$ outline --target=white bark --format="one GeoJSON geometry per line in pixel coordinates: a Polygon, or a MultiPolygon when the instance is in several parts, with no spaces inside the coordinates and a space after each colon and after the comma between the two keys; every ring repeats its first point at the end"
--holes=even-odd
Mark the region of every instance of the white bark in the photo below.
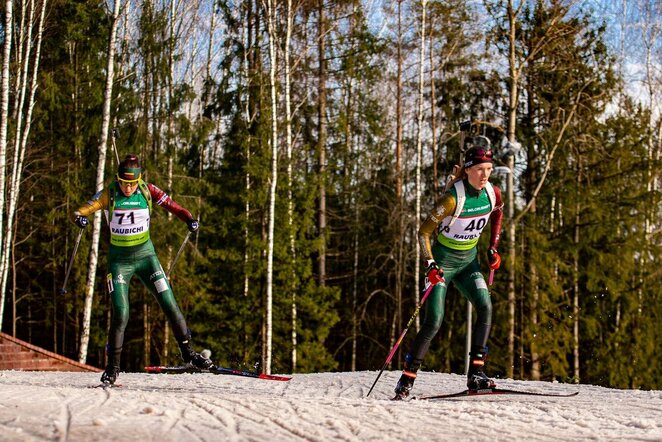
{"type": "MultiPolygon", "coordinates": [[[[10,82],[9,84],[11,48],[13,35],[13,0],[7,0],[5,3],[5,37],[3,55],[1,96],[0,103],[0,232],[3,232],[5,199],[5,188],[6,166],[8,118],[9,112],[9,94],[10,82]]],[[[0,293],[0,331],[2,328],[5,298],[5,292],[3,289],[0,293]]],[[[4,235],[0,235],[0,251],[3,247],[4,240],[4,235]]]]}
{"type": "MultiPolygon", "coordinates": [[[[573,301],[572,305],[573,341],[573,383],[580,383],[580,331],[579,327],[580,319],[579,292],[580,292],[579,275],[579,257],[577,252],[573,257],[573,301]]],[[[574,235],[573,242],[577,250],[579,250],[580,232],[580,214],[581,206],[578,201],[575,205],[575,212],[574,235]]],[[[578,159],[576,183],[579,190],[582,184],[581,173],[582,168],[580,159],[578,159]]]]}
{"type": "MultiPolygon", "coordinates": [[[[211,87],[212,77],[212,65],[214,53],[213,49],[215,43],[216,19],[216,14],[214,7],[210,15],[210,27],[208,36],[209,42],[207,53],[207,58],[205,68],[205,80],[206,84],[204,92],[205,107],[209,104],[211,92],[209,89],[211,87]]],[[[202,178],[205,168],[205,164],[207,160],[207,148],[201,148],[200,153],[199,177],[202,178]]],[[[218,125],[216,125],[215,131],[218,131],[218,125]]],[[[213,162],[214,158],[210,158],[210,162],[213,162]]],[[[217,142],[214,136],[213,143],[217,142]]]]}
{"type": "MultiPolygon", "coordinates": [[[[121,8],[121,0],[115,0],[107,56],[107,74],[103,108],[101,136],[98,150],[99,150],[95,188],[97,192],[103,190],[108,136],[110,124],[110,114],[114,73],[115,43],[121,8]]],[[[101,211],[97,211],[94,216],[92,236],[92,243],[90,249],[85,301],[79,351],[79,362],[85,363],[87,359],[92,305],[94,294],[101,224],[101,211]]]]}
{"type": "MultiPolygon", "coordinates": [[[[30,10],[26,31],[22,28],[20,33],[24,34],[25,48],[20,84],[20,92],[17,105],[16,133],[14,141],[14,149],[12,173],[9,183],[7,220],[0,264],[0,291],[4,302],[6,286],[9,272],[9,260],[12,248],[16,210],[18,204],[25,154],[31,126],[31,120],[35,99],[40,53],[47,0],[42,0],[36,34],[33,38],[33,29],[36,6],[32,1],[27,5],[23,5],[30,10]],[[27,107],[24,112],[25,101],[28,94],[27,107]],[[30,77],[30,81],[28,85],[28,77],[30,77]],[[32,59],[32,66],[29,65],[32,59]]],[[[27,9],[23,9],[24,16],[27,9]]]]}
{"type": "MultiPolygon", "coordinates": [[[[507,378],[512,378],[514,373],[515,335],[515,304],[516,300],[515,287],[515,266],[516,254],[515,241],[516,229],[514,219],[514,156],[510,155],[507,160],[507,166],[510,171],[507,176],[507,215],[508,245],[508,284],[507,288],[508,310],[508,362],[506,370],[507,378]]],[[[509,35],[509,71],[510,81],[508,127],[508,138],[511,143],[515,141],[518,96],[519,96],[518,86],[522,65],[518,68],[516,62],[516,35],[517,17],[522,7],[523,3],[514,9],[513,0],[508,0],[509,35]]]]}
{"type": "Polygon", "coordinates": [[[269,194],[269,207],[267,240],[268,244],[267,255],[266,313],[265,360],[264,373],[271,374],[272,344],[272,315],[273,293],[273,263],[274,241],[275,208],[278,167],[277,98],[276,70],[277,66],[277,41],[275,17],[276,13],[276,0],[267,0],[267,15],[269,39],[270,74],[272,125],[271,150],[272,157],[271,162],[271,176],[269,194]]]}
{"type": "Polygon", "coordinates": [[[318,268],[318,284],[321,288],[326,286],[327,222],[327,176],[326,161],[327,149],[327,83],[326,38],[327,29],[325,15],[325,0],[318,0],[317,10],[318,14],[317,44],[318,52],[318,96],[317,100],[318,106],[318,135],[317,146],[319,158],[318,163],[319,194],[318,209],[318,225],[319,245],[318,268]]]}
{"type": "Polygon", "coordinates": [[[20,146],[21,133],[24,116],[23,112],[27,86],[27,80],[29,69],[29,59],[32,48],[32,37],[34,11],[31,0],[28,4],[25,0],[21,6],[21,25],[19,29],[19,44],[17,57],[20,70],[17,79],[15,87],[15,102],[13,115],[16,127],[16,133],[12,141],[13,149],[12,170],[8,181],[6,227],[3,233],[5,239],[0,255],[0,293],[5,294],[9,268],[9,258],[14,230],[13,225],[13,219],[17,202],[17,193],[15,185],[19,172],[20,146]],[[28,20],[25,17],[29,14],[28,20]]]}
{"type": "MultiPolygon", "coordinates": [[[[421,186],[422,148],[422,131],[424,107],[424,85],[425,51],[426,16],[427,0],[421,0],[421,6],[422,10],[421,14],[421,30],[420,51],[418,113],[417,142],[416,184],[415,219],[415,237],[417,238],[421,222],[421,186]]],[[[415,299],[417,306],[419,302],[420,264],[420,244],[418,240],[415,240],[415,262],[414,275],[415,299]]],[[[417,325],[417,329],[420,328],[418,316],[416,319],[417,325]]]]}
{"type": "MultiPolygon", "coordinates": [[[[404,242],[406,224],[405,217],[405,199],[403,189],[403,174],[402,170],[403,146],[403,67],[404,63],[403,54],[402,0],[397,1],[397,36],[396,57],[397,61],[396,70],[396,93],[395,124],[396,128],[395,169],[397,208],[399,227],[399,233],[396,244],[395,289],[396,306],[389,336],[389,347],[393,347],[399,328],[396,319],[400,319],[400,326],[402,315],[402,290],[404,275],[404,242]]],[[[420,329],[420,323],[416,321],[416,329],[420,329]]]]}
{"type": "Polygon", "coordinates": [[[352,304],[352,334],[351,338],[352,342],[351,359],[351,371],[356,372],[359,321],[358,308],[358,287],[359,265],[359,246],[360,248],[358,229],[360,218],[360,213],[358,201],[355,201],[354,214],[354,219],[356,227],[353,240],[354,255],[353,258],[353,265],[352,304]]]}
{"type": "Polygon", "coordinates": [[[293,192],[293,171],[292,158],[293,148],[292,125],[291,94],[291,81],[290,72],[291,68],[290,51],[290,46],[293,29],[294,14],[292,0],[287,0],[287,19],[286,36],[284,44],[285,91],[286,131],[287,171],[288,197],[288,227],[290,247],[290,258],[292,262],[292,283],[290,287],[292,291],[291,298],[291,365],[293,373],[296,369],[297,361],[297,302],[296,297],[297,293],[296,280],[296,276],[294,272],[296,257],[295,236],[293,228],[294,209],[293,192]]]}
{"type": "MultiPolygon", "coordinates": [[[[25,46],[25,29],[27,2],[26,0],[22,0],[20,3],[19,13],[20,21],[18,29],[16,52],[16,66],[23,66],[23,62],[25,46]]],[[[15,98],[20,96],[21,80],[21,75],[17,73],[15,85],[14,83],[15,98]]],[[[16,120],[17,119],[17,115],[20,109],[15,104],[12,117],[16,120]]]]}
{"type": "MultiPolygon", "coordinates": [[[[245,185],[244,191],[246,195],[245,207],[244,246],[245,244],[244,259],[244,275],[243,294],[246,298],[249,293],[249,274],[248,270],[249,254],[249,228],[248,224],[250,219],[250,201],[251,177],[249,169],[251,158],[251,150],[249,144],[246,149],[246,162],[245,185]]],[[[247,91],[250,83],[248,51],[251,50],[249,42],[250,41],[249,30],[248,16],[246,16],[246,22],[243,31],[244,42],[247,48],[243,53],[243,61],[242,65],[244,86],[247,91]]],[[[251,120],[250,107],[250,94],[246,93],[244,112],[245,123],[248,126],[251,120]]]]}

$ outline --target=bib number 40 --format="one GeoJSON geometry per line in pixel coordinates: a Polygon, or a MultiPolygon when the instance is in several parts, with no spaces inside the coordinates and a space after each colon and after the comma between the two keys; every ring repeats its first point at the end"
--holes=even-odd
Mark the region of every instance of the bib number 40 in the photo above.
{"type": "Polygon", "coordinates": [[[473,220],[466,226],[464,230],[470,232],[474,232],[472,231],[477,230],[482,231],[487,221],[485,218],[481,218],[477,220],[473,220]]]}

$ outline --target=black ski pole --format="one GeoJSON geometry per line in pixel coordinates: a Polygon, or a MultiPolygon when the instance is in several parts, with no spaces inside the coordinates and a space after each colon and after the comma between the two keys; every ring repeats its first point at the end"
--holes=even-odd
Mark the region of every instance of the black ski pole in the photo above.
{"type": "Polygon", "coordinates": [[[73,251],[65,277],[62,288],[61,287],[60,294],[64,294],[67,292],[66,287],[74,261],[84,229],[85,228],[80,228],[80,230],[75,243],[73,251]]]}
{"type": "Polygon", "coordinates": [[[415,310],[414,313],[403,330],[399,338],[394,345],[380,371],[366,396],[367,397],[369,396],[382,374],[385,369],[391,361],[397,349],[402,341],[408,330],[413,323],[425,301],[436,285],[437,284],[429,284],[429,286],[426,290],[422,298],[420,303],[415,310]]]}
{"type": "Polygon", "coordinates": [[[171,273],[174,268],[176,263],[182,252],[186,244],[187,243],[192,232],[189,231],[185,237],[179,249],[168,270],[166,276],[169,279],[171,273]]]}

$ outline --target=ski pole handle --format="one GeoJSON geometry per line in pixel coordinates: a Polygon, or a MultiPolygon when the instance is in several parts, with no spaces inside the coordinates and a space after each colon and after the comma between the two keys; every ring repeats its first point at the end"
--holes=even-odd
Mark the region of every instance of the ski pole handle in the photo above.
{"type": "Polygon", "coordinates": [[[383,372],[388,365],[391,361],[397,349],[404,338],[410,327],[413,323],[415,319],[418,315],[422,306],[432,291],[436,284],[430,284],[427,288],[421,301],[415,310],[414,313],[401,333],[399,338],[396,342],[386,359],[379,373],[366,396],[367,397],[370,395],[383,372]]]}
{"type": "Polygon", "coordinates": [[[74,261],[81,239],[82,235],[84,231],[84,228],[80,228],[80,230],[75,243],[73,251],[66,273],[63,285],[60,291],[60,294],[64,294],[67,292],[66,287],[74,261]]]}
{"type": "Polygon", "coordinates": [[[118,151],[116,145],[116,139],[119,135],[119,132],[117,128],[113,128],[112,131],[111,137],[112,145],[116,158],[117,163],[118,167],[120,162],[118,151]]]}
{"type": "Polygon", "coordinates": [[[494,276],[495,270],[493,269],[490,270],[489,278],[489,282],[488,283],[490,287],[493,283],[494,276]]]}

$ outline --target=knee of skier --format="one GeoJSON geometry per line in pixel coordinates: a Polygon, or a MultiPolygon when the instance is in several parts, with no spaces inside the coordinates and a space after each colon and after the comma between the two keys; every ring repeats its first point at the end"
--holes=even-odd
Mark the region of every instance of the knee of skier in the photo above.
{"type": "Polygon", "coordinates": [[[113,326],[121,330],[125,329],[128,323],[129,315],[129,310],[128,306],[114,306],[112,313],[112,318],[113,326]]]}
{"type": "Polygon", "coordinates": [[[487,294],[481,297],[481,301],[474,303],[474,307],[477,313],[477,319],[482,322],[487,323],[491,322],[492,313],[493,309],[491,299],[487,294]]]}
{"type": "Polygon", "coordinates": [[[431,336],[435,336],[441,327],[443,320],[443,314],[438,314],[434,315],[426,315],[425,319],[422,324],[421,331],[431,336]]]}

